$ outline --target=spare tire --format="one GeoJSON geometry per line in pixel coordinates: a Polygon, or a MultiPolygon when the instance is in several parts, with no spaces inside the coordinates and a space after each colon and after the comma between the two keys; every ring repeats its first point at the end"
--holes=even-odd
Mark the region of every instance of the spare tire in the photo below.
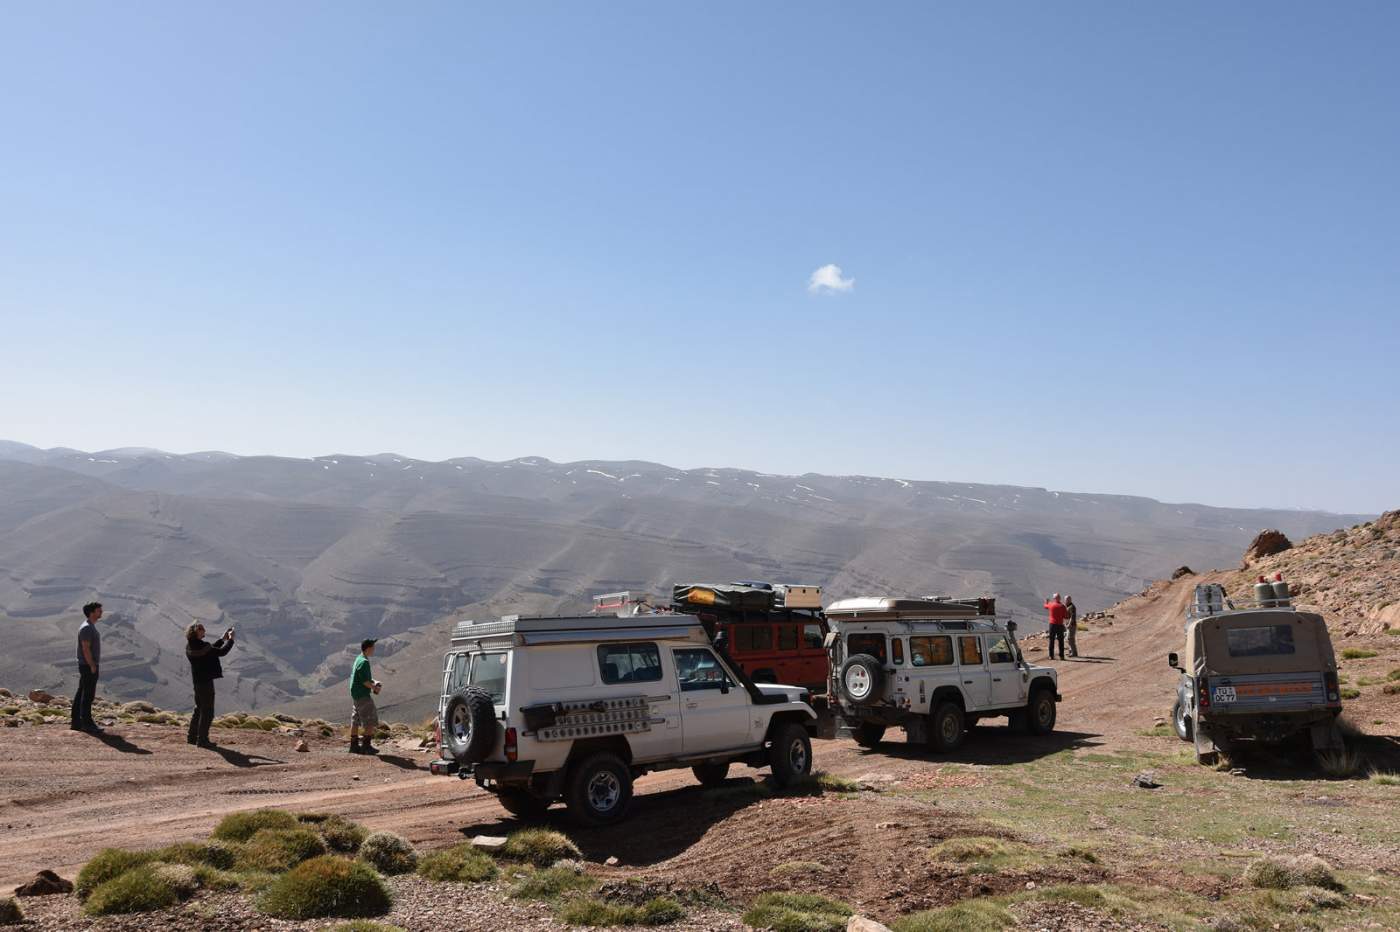
{"type": "Polygon", "coordinates": [[[443,711],[443,738],[448,754],[459,763],[465,764],[483,761],[490,753],[496,741],[497,726],[493,700],[490,694],[478,687],[466,687],[451,695],[443,711]]]}
{"type": "Polygon", "coordinates": [[[849,658],[842,666],[839,679],[839,689],[842,697],[849,705],[860,706],[873,704],[881,697],[884,674],[883,666],[876,657],[866,654],[856,654],[849,658]]]}

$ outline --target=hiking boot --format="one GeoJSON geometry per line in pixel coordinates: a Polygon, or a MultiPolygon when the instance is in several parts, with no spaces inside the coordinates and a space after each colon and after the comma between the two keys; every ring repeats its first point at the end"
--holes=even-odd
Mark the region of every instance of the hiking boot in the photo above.
{"type": "Polygon", "coordinates": [[[359,753],[369,755],[378,755],[381,751],[373,746],[367,738],[363,743],[359,753]]]}
{"type": "Polygon", "coordinates": [[[360,747],[358,739],[352,739],[349,748],[348,753],[355,754],[359,754],[363,753],[360,747]]]}

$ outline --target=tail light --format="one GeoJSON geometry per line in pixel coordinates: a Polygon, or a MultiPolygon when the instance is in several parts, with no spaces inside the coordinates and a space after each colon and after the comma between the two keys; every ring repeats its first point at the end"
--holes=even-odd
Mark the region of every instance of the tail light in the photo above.
{"type": "Polygon", "coordinates": [[[442,742],[442,723],[440,715],[435,721],[434,728],[434,745],[441,748],[442,742]]]}
{"type": "Polygon", "coordinates": [[[513,763],[517,761],[518,757],[518,744],[517,731],[514,727],[506,728],[504,743],[504,751],[507,761],[513,763]]]}
{"type": "Polygon", "coordinates": [[[1208,677],[1200,677],[1197,682],[1198,688],[1198,700],[1197,705],[1199,711],[1210,708],[1209,687],[1208,677]]]}
{"type": "Polygon", "coordinates": [[[1337,673],[1333,672],[1326,672],[1324,675],[1325,686],[1327,699],[1328,703],[1340,703],[1339,688],[1339,681],[1337,673]]]}

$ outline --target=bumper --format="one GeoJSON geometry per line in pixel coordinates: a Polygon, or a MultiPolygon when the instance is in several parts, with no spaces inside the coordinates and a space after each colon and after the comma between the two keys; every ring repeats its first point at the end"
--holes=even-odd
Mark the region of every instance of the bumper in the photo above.
{"type": "Polygon", "coordinates": [[[534,771],[534,761],[519,761],[515,762],[482,762],[462,768],[458,771],[458,776],[464,779],[471,775],[479,785],[486,782],[505,783],[521,783],[528,782],[534,771]]]}
{"type": "Polygon", "coordinates": [[[429,767],[430,773],[436,776],[446,776],[456,774],[460,767],[459,763],[455,761],[442,759],[432,760],[429,767]]]}

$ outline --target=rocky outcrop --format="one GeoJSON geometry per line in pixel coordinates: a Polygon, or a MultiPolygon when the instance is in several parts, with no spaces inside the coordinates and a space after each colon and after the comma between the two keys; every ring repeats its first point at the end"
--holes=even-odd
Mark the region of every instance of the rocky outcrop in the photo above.
{"type": "Polygon", "coordinates": [[[1292,548],[1293,544],[1285,534],[1275,529],[1268,529],[1260,532],[1254,539],[1246,551],[1243,567],[1247,567],[1256,560],[1283,552],[1292,548]]]}

